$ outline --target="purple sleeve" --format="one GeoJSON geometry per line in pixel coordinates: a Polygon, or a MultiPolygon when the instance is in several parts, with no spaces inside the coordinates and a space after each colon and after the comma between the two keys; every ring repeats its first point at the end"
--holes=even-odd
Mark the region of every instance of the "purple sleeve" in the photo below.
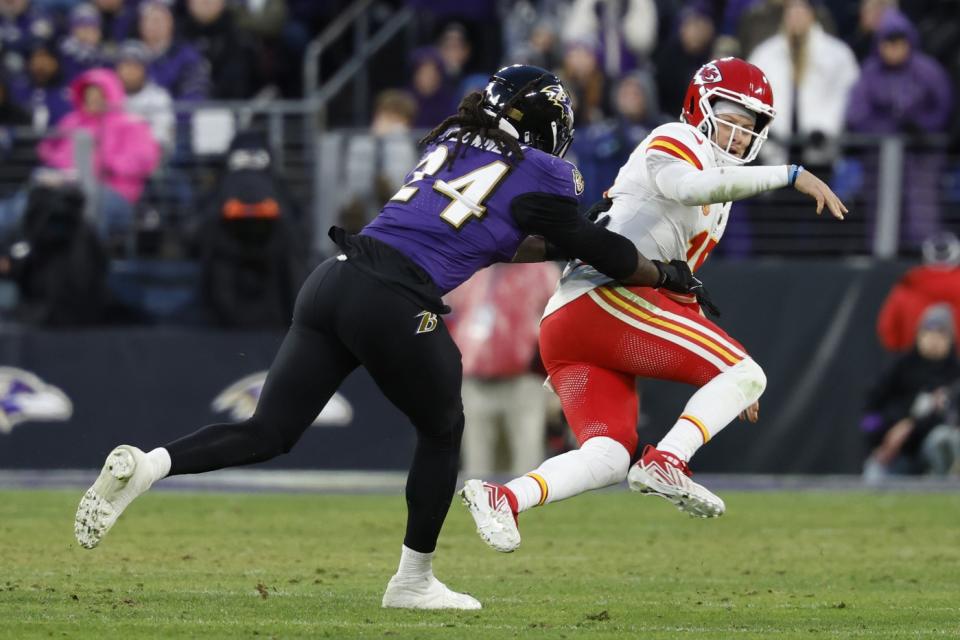
{"type": "Polygon", "coordinates": [[[584,183],[583,178],[579,171],[573,164],[562,159],[536,150],[528,149],[525,153],[525,159],[520,165],[523,170],[530,173],[530,178],[536,186],[536,191],[558,195],[575,199],[579,202],[584,190],[584,183]]]}
{"type": "Polygon", "coordinates": [[[187,59],[178,83],[178,91],[180,99],[191,100],[203,100],[209,97],[210,89],[210,64],[201,54],[191,47],[188,53],[183,53],[187,59]]]}
{"type": "Polygon", "coordinates": [[[871,109],[870,105],[869,86],[869,80],[866,70],[852,87],[848,102],[846,117],[846,126],[849,131],[863,131],[867,128],[865,125],[869,119],[871,109]]]}

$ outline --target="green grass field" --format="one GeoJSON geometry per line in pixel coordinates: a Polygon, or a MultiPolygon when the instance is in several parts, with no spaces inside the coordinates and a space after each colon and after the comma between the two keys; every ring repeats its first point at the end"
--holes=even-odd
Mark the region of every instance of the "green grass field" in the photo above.
{"type": "Polygon", "coordinates": [[[727,493],[728,514],[715,521],[691,520],[661,501],[623,491],[598,493],[531,512],[521,519],[524,544],[516,554],[496,554],[481,543],[464,508],[455,502],[441,540],[435,570],[439,578],[480,598],[486,608],[478,612],[412,612],[379,609],[380,596],[398,558],[405,512],[402,496],[150,493],[132,506],[98,550],[82,550],[72,539],[72,517],[81,492],[0,491],[0,638],[485,638],[960,638],[960,495],[855,493],[727,493]]]}

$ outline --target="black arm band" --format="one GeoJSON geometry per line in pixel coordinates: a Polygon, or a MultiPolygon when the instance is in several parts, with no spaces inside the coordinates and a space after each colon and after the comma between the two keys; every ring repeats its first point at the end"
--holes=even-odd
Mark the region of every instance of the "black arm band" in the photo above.
{"type": "Polygon", "coordinates": [[[631,241],[624,237],[600,227],[589,221],[579,213],[576,199],[545,193],[527,193],[514,198],[511,204],[511,214],[521,230],[529,234],[540,235],[567,258],[576,258],[591,265],[604,274],[615,279],[625,279],[636,271],[639,261],[637,250],[631,241]]]}

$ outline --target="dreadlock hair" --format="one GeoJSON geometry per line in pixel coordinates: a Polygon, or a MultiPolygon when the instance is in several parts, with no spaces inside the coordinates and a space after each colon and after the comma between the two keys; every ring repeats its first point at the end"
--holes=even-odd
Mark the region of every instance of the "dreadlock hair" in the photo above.
{"type": "MultiPolygon", "coordinates": [[[[510,165],[523,159],[524,153],[517,139],[499,128],[497,118],[486,112],[483,107],[483,92],[473,91],[465,96],[459,104],[457,114],[447,117],[418,142],[425,146],[439,139],[452,127],[459,127],[455,133],[456,145],[444,164],[447,168],[451,167],[458,154],[466,153],[466,147],[477,141],[482,145],[487,141],[493,141],[510,165]]],[[[504,109],[510,104],[509,100],[504,109]]]]}

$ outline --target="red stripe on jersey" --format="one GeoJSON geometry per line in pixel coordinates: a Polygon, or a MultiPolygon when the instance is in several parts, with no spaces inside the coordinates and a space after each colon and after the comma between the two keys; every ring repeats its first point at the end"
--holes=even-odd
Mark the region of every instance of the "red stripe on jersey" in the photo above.
{"type": "Polygon", "coordinates": [[[655,150],[663,152],[688,162],[702,171],[703,166],[696,154],[686,145],[675,138],[667,136],[657,136],[652,140],[648,146],[648,150],[655,150]]]}

